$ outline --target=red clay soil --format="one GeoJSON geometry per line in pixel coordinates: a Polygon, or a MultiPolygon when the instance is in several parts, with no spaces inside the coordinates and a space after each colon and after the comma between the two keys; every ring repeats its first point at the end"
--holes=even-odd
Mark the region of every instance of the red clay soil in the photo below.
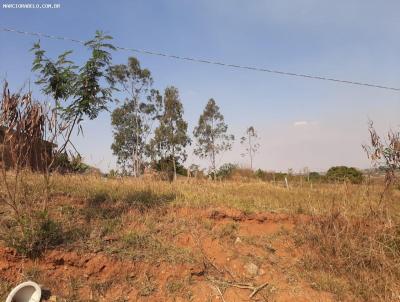
{"type": "Polygon", "coordinates": [[[13,284],[35,277],[35,271],[40,276],[39,280],[45,289],[51,290],[52,302],[56,295],[58,301],[197,301],[201,302],[224,301],[228,302],[251,301],[333,301],[333,297],[328,293],[314,290],[302,277],[297,265],[301,254],[292,241],[290,234],[296,223],[294,219],[286,215],[267,213],[262,214],[246,215],[239,211],[226,209],[200,210],[185,208],[173,208],[175,218],[206,219],[213,222],[212,228],[217,234],[231,225],[235,230],[234,237],[228,238],[209,235],[199,228],[177,234],[172,243],[178,247],[191,248],[202,261],[193,263],[174,264],[163,261],[147,262],[117,258],[103,252],[93,253],[80,253],[63,249],[48,251],[39,259],[31,260],[17,255],[12,249],[0,247],[0,280],[13,284]],[[250,297],[254,289],[261,285],[266,285],[257,291],[250,297]]]}

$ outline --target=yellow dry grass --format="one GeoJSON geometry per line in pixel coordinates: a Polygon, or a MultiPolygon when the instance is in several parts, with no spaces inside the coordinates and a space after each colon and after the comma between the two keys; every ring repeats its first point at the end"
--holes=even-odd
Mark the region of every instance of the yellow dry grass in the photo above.
{"type": "MultiPolygon", "coordinates": [[[[157,180],[126,178],[109,178],[91,175],[56,175],[51,175],[49,208],[58,213],[55,217],[63,224],[71,219],[73,225],[78,218],[90,221],[92,229],[111,234],[122,232],[129,219],[123,215],[124,207],[119,208],[117,204],[132,205],[139,210],[159,205],[167,212],[170,206],[173,212],[175,207],[198,208],[235,208],[246,213],[259,212],[273,212],[293,214],[305,214],[308,219],[299,219],[298,228],[291,234],[303,256],[297,268],[315,289],[331,292],[339,301],[358,299],[369,301],[381,300],[396,301],[399,295],[400,273],[400,191],[395,187],[386,195],[383,206],[380,202],[383,185],[378,182],[358,184],[292,182],[288,190],[282,183],[263,182],[255,180],[215,181],[182,178],[172,183],[157,180]],[[68,204],[70,198],[82,201],[85,205],[79,212],[68,204]],[[56,204],[53,208],[51,202],[65,200],[65,205],[56,204]],[[63,219],[66,214],[70,219],[63,219]]],[[[170,246],[157,240],[163,238],[158,232],[128,233],[122,236],[122,242],[116,242],[113,250],[128,246],[136,252],[130,257],[142,257],[145,250],[146,257],[160,258],[160,254],[171,255],[182,254],[182,250],[176,251],[170,246]]],[[[44,181],[42,176],[26,173],[21,184],[21,197],[39,201],[45,189],[44,181]]],[[[0,187],[0,193],[4,191],[4,187],[0,187]]],[[[149,226],[154,222],[149,218],[149,226]]],[[[89,238],[89,243],[96,246],[89,238]]]]}
{"type": "MultiPolygon", "coordinates": [[[[306,214],[319,215],[329,213],[332,209],[339,210],[343,215],[358,216],[364,216],[379,203],[380,195],[383,189],[383,185],[375,184],[370,185],[364,184],[359,185],[338,183],[339,184],[313,183],[293,184],[288,190],[281,184],[257,181],[244,182],[236,181],[216,182],[204,180],[191,180],[181,179],[174,183],[162,181],[144,180],[130,178],[114,179],[92,176],[66,175],[68,176],[54,175],[52,179],[53,193],[67,194],[73,197],[90,199],[102,194],[110,201],[126,200],[140,192],[146,192],[160,197],[161,201],[163,196],[167,196],[166,201],[178,205],[192,207],[213,207],[222,206],[234,208],[247,212],[270,211],[299,214],[306,214]]],[[[393,190],[387,197],[387,202],[394,219],[400,215],[400,203],[395,201],[400,200],[400,190],[393,190]]]]}

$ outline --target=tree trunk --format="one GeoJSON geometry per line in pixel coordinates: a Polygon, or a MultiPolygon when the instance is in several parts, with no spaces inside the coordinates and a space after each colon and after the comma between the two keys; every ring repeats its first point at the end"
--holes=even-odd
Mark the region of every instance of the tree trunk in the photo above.
{"type": "Polygon", "coordinates": [[[253,157],[252,150],[253,152],[252,148],[251,135],[249,132],[248,137],[249,147],[250,163],[250,167],[252,171],[253,169],[253,157]]]}
{"type": "Polygon", "coordinates": [[[176,169],[176,165],[175,156],[173,156],[173,171],[174,169],[173,174],[174,172],[173,176],[173,180],[176,181],[177,177],[176,169]]]}
{"type": "Polygon", "coordinates": [[[135,96],[135,98],[133,99],[135,111],[135,130],[134,155],[134,175],[135,177],[139,177],[140,173],[139,151],[139,126],[138,101],[135,96]]]}
{"type": "Polygon", "coordinates": [[[216,168],[215,155],[215,151],[213,147],[212,154],[212,168],[213,180],[216,180],[216,168]]]}
{"type": "Polygon", "coordinates": [[[138,161],[137,157],[137,153],[136,150],[134,150],[133,155],[133,175],[134,177],[138,177],[138,170],[136,169],[138,169],[137,165],[138,167],[137,163],[138,161]]]}

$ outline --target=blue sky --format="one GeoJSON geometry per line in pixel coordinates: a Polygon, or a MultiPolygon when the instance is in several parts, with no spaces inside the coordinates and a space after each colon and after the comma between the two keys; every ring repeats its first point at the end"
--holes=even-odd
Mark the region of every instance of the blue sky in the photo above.
{"type": "MultiPolygon", "coordinates": [[[[400,88],[400,2],[395,0],[380,1],[366,0],[329,1],[325,0],[224,1],[220,0],[194,1],[175,0],[161,1],[67,1],[57,0],[53,3],[61,3],[61,9],[0,9],[0,26],[64,36],[85,40],[89,39],[98,28],[114,36],[114,45],[138,48],[219,61],[382,84],[400,88]]],[[[368,140],[367,121],[372,118],[380,132],[400,126],[400,93],[391,91],[276,75],[267,73],[233,69],[119,51],[113,55],[113,63],[124,63],[131,54],[137,56],[143,66],[151,69],[155,82],[155,88],[162,90],[170,84],[179,88],[191,132],[208,99],[212,97],[217,101],[232,133],[239,139],[247,126],[253,125],[259,132],[261,148],[255,159],[255,167],[264,169],[286,171],[289,167],[298,170],[306,166],[313,170],[324,170],[333,165],[348,165],[363,168],[370,165],[360,145],[368,140]]],[[[28,51],[37,38],[0,31],[0,77],[7,79],[13,88],[19,88],[28,80],[34,81],[35,77],[31,72],[32,54],[28,51]]],[[[85,135],[73,139],[86,161],[106,171],[116,165],[110,148],[113,139],[109,113],[105,112],[96,120],[84,122],[85,135]]],[[[73,57],[78,63],[88,56],[87,50],[79,45],[68,42],[42,39],[42,45],[53,57],[66,49],[74,50],[73,57]]],[[[224,154],[220,162],[235,162],[245,166],[248,161],[240,156],[243,151],[237,139],[233,150],[224,154]]],[[[26,3],[14,0],[1,0],[2,3],[26,3]]],[[[187,163],[199,162],[197,158],[190,156],[187,163]]],[[[40,97],[38,90],[33,91],[40,97]]]]}

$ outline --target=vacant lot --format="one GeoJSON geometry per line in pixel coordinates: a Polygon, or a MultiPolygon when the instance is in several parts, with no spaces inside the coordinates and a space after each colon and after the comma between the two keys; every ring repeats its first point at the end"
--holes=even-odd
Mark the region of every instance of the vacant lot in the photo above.
{"type": "MultiPolygon", "coordinates": [[[[90,176],[53,176],[51,180],[51,195],[48,214],[52,222],[43,231],[51,244],[39,254],[23,256],[27,252],[19,241],[7,208],[3,208],[1,221],[2,239],[0,246],[0,298],[4,298],[10,287],[20,281],[32,279],[42,284],[60,301],[330,301],[398,301],[400,297],[400,234],[399,221],[400,191],[394,189],[380,202],[381,185],[322,184],[298,183],[287,189],[279,183],[251,182],[216,182],[181,179],[174,183],[128,179],[112,179],[90,176]]],[[[23,192],[27,198],[39,198],[43,183],[42,178],[30,175],[26,180],[23,192]]]]}

